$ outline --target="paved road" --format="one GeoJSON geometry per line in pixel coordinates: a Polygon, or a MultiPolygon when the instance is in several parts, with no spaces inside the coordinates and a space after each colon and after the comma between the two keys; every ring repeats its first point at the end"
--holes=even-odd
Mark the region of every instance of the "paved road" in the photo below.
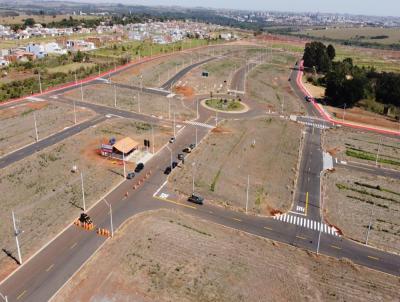
{"type": "MultiPolygon", "coordinates": [[[[320,252],[337,258],[346,257],[359,264],[395,275],[400,276],[400,257],[364,246],[335,235],[330,228],[319,220],[319,205],[316,198],[310,199],[309,215],[305,216],[291,213],[277,217],[273,219],[249,215],[210,205],[198,206],[190,204],[184,201],[165,199],[161,200],[157,194],[164,194],[166,177],[162,172],[170,161],[170,152],[164,148],[153,159],[149,161],[141,175],[151,170],[152,174],[139,188],[133,191],[132,186],[141,176],[136,177],[132,180],[126,180],[105,198],[112,204],[114,225],[117,227],[138,212],[161,208],[178,208],[183,211],[210,221],[267,238],[297,246],[308,250],[315,251],[317,247],[317,238],[320,234],[320,252]],[[123,197],[126,191],[130,192],[128,199],[123,197]]],[[[106,239],[91,231],[87,231],[72,225],[40,252],[0,285],[0,292],[7,295],[10,301],[47,301],[103,243],[106,239]]],[[[304,192],[309,192],[309,196],[318,196],[317,184],[320,180],[316,175],[321,169],[321,162],[317,150],[320,137],[320,130],[307,129],[301,169],[302,181],[296,194],[301,197],[304,192]],[[308,160],[317,156],[315,163],[308,160]],[[310,155],[310,151],[317,153],[310,155]]],[[[174,158],[184,146],[194,142],[195,131],[197,127],[199,139],[203,137],[210,131],[209,127],[187,125],[178,135],[175,143],[171,145],[174,158]]],[[[97,226],[109,228],[109,212],[104,202],[101,202],[88,211],[97,226]]],[[[210,114],[202,114],[197,122],[206,125],[212,125],[212,118],[210,114]]],[[[312,112],[305,103],[306,109],[312,112]]]]}
{"type": "Polygon", "coordinates": [[[382,168],[378,166],[351,161],[343,161],[336,159],[332,162],[334,163],[334,167],[341,167],[346,169],[347,170],[354,170],[362,172],[366,172],[373,175],[382,176],[391,178],[396,179],[400,179],[400,171],[398,171],[390,169],[382,168]]]}

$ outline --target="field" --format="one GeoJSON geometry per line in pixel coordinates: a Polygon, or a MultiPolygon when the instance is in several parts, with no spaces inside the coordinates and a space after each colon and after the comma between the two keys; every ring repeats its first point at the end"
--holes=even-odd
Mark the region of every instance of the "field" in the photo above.
{"type": "Polygon", "coordinates": [[[265,63],[253,69],[249,75],[246,86],[246,92],[248,97],[260,103],[264,104],[272,111],[286,114],[304,114],[304,109],[298,99],[298,98],[293,92],[288,81],[288,76],[290,72],[289,67],[290,62],[283,64],[278,62],[280,55],[275,55],[271,63],[265,63]]]}
{"type": "Polygon", "coordinates": [[[378,164],[383,167],[400,170],[400,141],[396,138],[392,138],[369,132],[362,132],[344,128],[340,128],[338,129],[332,129],[327,131],[324,137],[324,149],[331,153],[335,157],[341,160],[350,161],[355,161],[373,165],[376,163],[376,158],[379,148],[378,164]]]}
{"type": "Polygon", "coordinates": [[[108,241],[105,245],[72,279],[55,297],[55,302],[72,301],[139,301],[143,302],[156,301],[227,301],[231,302],[248,301],[396,301],[398,297],[399,278],[358,266],[345,259],[337,260],[324,256],[317,257],[313,254],[296,248],[229,229],[177,212],[163,210],[136,216],[121,228],[114,239],[108,241]]]}
{"type": "Polygon", "coordinates": [[[71,64],[61,65],[56,67],[50,68],[48,68],[48,72],[51,73],[63,72],[67,73],[69,72],[73,72],[76,70],[77,70],[82,67],[84,68],[88,68],[93,67],[96,65],[92,63],[69,63],[71,64]]]}
{"type": "Polygon", "coordinates": [[[249,210],[254,212],[268,215],[275,210],[280,210],[284,212],[291,207],[301,133],[301,129],[298,125],[278,119],[264,118],[262,119],[235,121],[225,121],[206,138],[187,159],[187,163],[180,169],[175,169],[170,177],[170,185],[177,191],[185,195],[192,193],[192,176],[193,170],[195,175],[195,191],[204,196],[207,201],[225,205],[241,210],[245,207],[247,183],[249,173],[249,210]],[[191,163],[195,163],[194,168],[191,163]]]}
{"type": "Polygon", "coordinates": [[[64,19],[68,19],[71,17],[75,18],[73,19],[82,20],[95,19],[98,17],[94,16],[80,16],[67,14],[59,15],[29,15],[21,14],[18,16],[6,16],[8,17],[1,16],[0,19],[0,24],[6,25],[7,24],[18,24],[23,23],[26,19],[31,18],[33,18],[36,22],[41,23],[59,22],[60,21],[64,19]]]}
{"type": "Polygon", "coordinates": [[[343,27],[341,28],[315,29],[311,30],[305,30],[299,33],[305,35],[312,37],[325,38],[339,40],[345,40],[366,42],[382,44],[393,44],[400,43],[400,30],[397,28],[388,28],[366,27],[358,27],[360,28],[352,27],[343,27]]]}
{"type": "MultiPolygon", "coordinates": [[[[12,228],[11,210],[14,210],[20,226],[24,233],[19,236],[23,258],[25,259],[52,238],[76,217],[81,213],[82,201],[81,181],[79,171],[83,171],[86,203],[87,208],[91,205],[118,183],[123,180],[123,168],[120,162],[109,160],[99,156],[97,150],[101,142],[107,142],[110,137],[120,138],[128,136],[139,142],[143,142],[143,139],[151,137],[151,126],[145,124],[123,119],[113,119],[86,130],[55,145],[22,160],[1,170],[0,181],[0,215],[1,249],[11,252],[15,257],[16,251],[12,228]],[[70,172],[74,164],[78,167],[78,173],[70,172]]],[[[16,267],[15,262],[4,253],[0,253],[0,279],[16,267]]],[[[171,134],[171,129],[154,127],[155,143],[155,150],[159,149],[171,134]]],[[[128,169],[133,169],[134,163],[128,165],[128,169]]]]}
{"type": "MultiPolygon", "coordinates": [[[[74,117],[73,106],[66,105],[61,103],[53,102],[30,102],[20,105],[16,105],[12,107],[0,110],[0,118],[1,122],[0,135],[0,156],[4,155],[18,148],[34,142],[36,138],[34,124],[34,114],[36,118],[39,139],[43,138],[62,130],[66,127],[74,125],[74,117]]],[[[76,107],[77,124],[94,116],[93,112],[84,108],[76,107]]]]}
{"type": "Polygon", "coordinates": [[[399,219],[400,207],[400,199],[399,180],[376,176],[367,173],[352,171],[350,172],[343,168],[338,168],[332,173],[328,173],[324,180],[324,186],[326,187],[323,205],[323,209],[326,219],[332,224],[338,227],[343,232],[345,236],[360,242],[365,243],[369,224],[371,223],[371,229],[368,240],[368,244],[384,250],[400,253],[400,223],[399,219]]]}
{"type": "MultiPolygon", "coordinates": [[[[157,116],[165,118],[169,118],[169,102],[171,107],[171,120],[174,112],[177,120],[187,120],[191,119],[195,116],[195,112],[189,108],[190,104],[186,101],[175,98],[168,98],[164,96],[157,95],[119,87],[112,84],[96,84],[84,87],[83,88],[84,102],[94,103],[111,107],[115,107],[115,92],[117,96],[117,108],[137,112],[144,114],[157,116]],[[139,108],[139,102],[140,104],[140,111],[139,108]]],[[[69,99],[81,100],[81,93],[80,88],[70,91],[63,95],[69,99]]]]}

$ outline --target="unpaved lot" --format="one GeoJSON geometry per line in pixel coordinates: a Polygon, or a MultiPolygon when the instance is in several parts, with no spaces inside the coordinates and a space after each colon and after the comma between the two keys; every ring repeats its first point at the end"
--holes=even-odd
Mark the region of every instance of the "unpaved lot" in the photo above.
{"type": "Polygon", "coordinates": [[[371,229],[368,241],[369,244],[379,248],[395,252],[400,253],[400,197],[399,180],[377,176],[362,172],[350,171],[343,168],[338,168],[334,172],[328,173],[324,180],[325,193],[323,206],[326,219],[332,224],[341,229],[344,235],[365,244],[368,227],[371,221],[371,229]]]}
{"type": "Polygon", "coordinates": [[[338,260],[323,256],[318,257],[303,250],[222,227],[181,213],[163,210],[156,212],[141,214],[131,220],[110,240],[103,247],[58,294],[54,301],[138,301],[142,302],[157,301],[227,301],[231,302],[244,301],[398,301],[399,278],[357,266],[346,260],[338,260]]]}
{"type": "Polygon", "coordinates": [[[361,162],[366,164],[375,165],[377,156],[378,154],[378,164],[383,167],[400,170],[400,140],[397,138],[384,136],[375,133],[358,131],[347,128],[340,128],[336,129],[331,129],[326,131],[323,140],[323,146],[332,156],[336,157],[340,160],[361,162]]]}
{"type": "Polygon", "coordinates": [[[252,99],[266,105],[271,111],[286,115],[291,114],[304,114],[304,109],[301,102],[291,89],[290,84],[288,80],[290,72],[289,66],[294,65],[295,58],[284,53],[273,53],[272,60],[253,69],[248,76],[246,86],[246,95],[252,99]]]}
{"type": "MultiPolygon", "coordinates": [[[[23,259],[27,259],[31,254],[42,246],[76,217],[80,213],[82,205],[82,197],[80,171],[83,171],[86,202],[87,208],[119,182],[123,180],[123,170],[122,163],[118,161],[105,159],[98,154],[98,149],[101,142],[107,142],[110,137],[120,138],[128,136],[136,140],[142,144],[144,138],[151,138],[151,129],[150,125],[123,119],[113,119],[86,130],[52,147],[46,149],[1,170],[0,179],[0,233],[2,234],[0,242],[1,248],[16,255],[16,250],[12,227],[11,211],[14,210],[19,221],[20,227],[24,232],[19,236],[23,259]],[[78,173],[70,172],[74,164],[78,167],[78,173]]],[[[3,252],[0,255],[0,278],[16,267],[15,262],[3,252]]],[[[154,127],[156,150],[161,147],[170,136],[171,129],[154,127]]],[[[128,165],[128,170],[134,167],[134,163],[128,165]]]]}
{"type": "MultiPolygon", "coordinates": [[[[66,127],[74,125],[74,115],[73,106],[70,106],[55,102],[33,102],[14,106],[9,108],[0,109],[0,120],[1,124],[0,131],[0,156],[8,153],[28,144],[35,142],[36,138],[34,123],[34,114],[36,119],[39,140],[43,138],[62,130],[66,127]]],[[[84,121],[95,115],[92,111],[81,107],[76,107],[76,113],[77,123],[84,121]]]]}
{"type": "Polygon", "coordinates": [[[291,204],[301,136],[301,128],[296,124],[279,119],[264,118],[260,119],[237,121],[225,121],[206,138],[192,153],[187,159],[182,168],[174,170],[171,176],[169,185],[179,192],[188,195],[192,193],[192,173],[195,173],[195,191],[206,198],[207,202],[214,202],[230,206],[241,210],[245,208],[247,184],[249,174],[249,204],[248,209],[257,213],[269,215],[275,210],[285,211],[290,209],[291,204]]]}
{"type": "MultiPolygon", "coordinates": [[[[174,111],[177,120],[189,120],[195,117],[195,113],[193,109],[190,109],[191,103],[177,98],[168,98],[164,96],[142,92],[126,88],[118,87],[112,84],[95,84],[83,88],[84,101],[111,107],[115,107],[121,109],[135,112],[139,112],[143,114],[152,115],[168,119],[171,111],[171,120],[173,116],[174,111]],[[115,103],[115,95],[117,96],[115,103]]],[[[71,90],[63,95],[69,99],[81,100],[81,90],[80,89],[71,90]]]]}

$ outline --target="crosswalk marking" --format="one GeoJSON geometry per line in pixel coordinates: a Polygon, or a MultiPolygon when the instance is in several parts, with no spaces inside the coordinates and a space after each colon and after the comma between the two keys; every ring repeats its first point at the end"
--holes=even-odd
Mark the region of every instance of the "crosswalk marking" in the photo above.
{"type": "Polygon", "coordinates": [[[305,211],[304,207],[300,206],[297,206],[296,209],[296,211],[304,213],[305,211]]]}
{"type": "Polygon", "coordinates": [[[204,123],[192,121],[186,121],[185,123],[187,124],[203,127],[211,129],[214,129],[215,127],[211,125],[204,123]]]}
{"type": "Polygon", "coordinates": [[[321,129],[327,129],[331,127],[325,124],[312,122],[306,121],[298,121],[299,123],[309,126],[321,129]]]}
{"type": "Polygon", "coordinates": [[[320,231],[327,234],[335,236],[340,236],[340,235],[335,228],[328,225],[324,223],[313,220],[306,218],[300,217],[296,215],[286,214],[281,214],[283,215],[279,215],[272,217],[276,220],[278,220],[287,223],[298,225],[298,226],[317,231],[319,232],[320,231]]]}

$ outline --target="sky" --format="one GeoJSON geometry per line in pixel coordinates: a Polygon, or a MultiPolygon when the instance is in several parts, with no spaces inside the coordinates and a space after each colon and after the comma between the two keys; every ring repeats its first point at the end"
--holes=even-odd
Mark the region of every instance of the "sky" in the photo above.
{"type": "MultiPolygon", "coordinates": [[[[106,2],[111,2],[129,4],[152,5],[163,5],[167,6],[176,5],[188,7],[200,6],[205,7],[238,9],[255,10],[266,10],[308,12],[320,12],[343,13],[386,16],[400,16],[400,0],[382,0],[378,1],[374,0],[294,0],[203,0],[199,1],[191,0],[109,0],[106,2]]],[[[90,2],[96,2],[93,0],[90,2]]],[[[105,2],[102,0],[99,2],[105,2]]]]}

